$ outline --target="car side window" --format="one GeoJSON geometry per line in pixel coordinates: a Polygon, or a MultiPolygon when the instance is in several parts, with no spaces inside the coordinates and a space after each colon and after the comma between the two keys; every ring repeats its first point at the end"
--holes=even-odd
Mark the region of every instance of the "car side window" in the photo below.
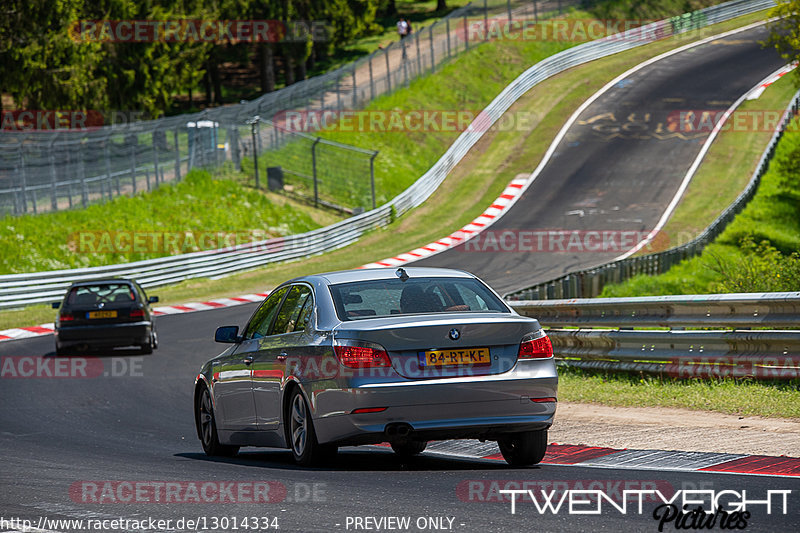
{"type": "Polygon", "coordinates": [[[313,299],[313,295],[310,295],[306,300],[302,308],[298,317],[297,322],[294,328],[294,331],[304,331],[308,329],[310,325],[310,321],[314,305],[313,299]]]}
{"type": "Polygon", "coordinates": [[[284,287],[272,293],[256,312],[251,319],[244,334],[244,339],[250,339],[259,338],[267,336],[271,324],[277,312],[280,302],[290,287],[284,287]]]}
{"type": "Polygon", "coordinates": [[[282,305],[280,310],[277,315],[276,319],[270,334],[275,335],[287,333],[294,331],[301,331],[303,328],[297,329],[298,319],[304,306],[308,300],[312,299],[311,294],[311,289],[304,285],[294,285],[282,305]]]}

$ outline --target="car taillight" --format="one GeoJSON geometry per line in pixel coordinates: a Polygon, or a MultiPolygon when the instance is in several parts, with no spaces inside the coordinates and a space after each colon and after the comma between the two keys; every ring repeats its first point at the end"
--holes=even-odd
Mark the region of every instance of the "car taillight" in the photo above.
{"type": "Polygon", "coordinates": [[[547,358],[553,357],[553,350],[551,342],[548,336],[544,335],[536,338],[532,338],[524,337],[520,345],[518,355],[518,359],[524,359],[547,358]]]}
{"type": "Polygon", "coordinates": [[[146,315],[143,309],[135,309],[130,312],[130,317],[133,318],[142,318],[146,315]]]}
{"type": "Polygon", "coordinates": [[[334,350],[338,359],[343,366],[350,368],[359,368],[386,367],[391,366],[391,362],[384,348],[377,344],[367,342],[343,340],[338,340],[334,342],[334,350]]]}
{"type": "Polygon", "coordinates": [[[76,318],[70,313],[62,313],[59,318],[61,322],[72,321],[76,318]]]}

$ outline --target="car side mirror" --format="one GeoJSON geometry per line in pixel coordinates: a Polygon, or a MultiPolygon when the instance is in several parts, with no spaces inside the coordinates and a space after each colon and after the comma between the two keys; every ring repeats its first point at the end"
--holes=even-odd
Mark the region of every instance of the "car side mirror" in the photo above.
{"type": "Polygon", "coordinates": [[[155,303],[159,302],[159,297],[157,296],[151,296],[149,297],[148,298],[148,303],[155,303]]]}
{"type": "Polygon", "coordinates": [[[61,303],[59,302],[52,302],[51,306],[52,306],[53,309],[58,309],[60,307],[61,303]]]}
{"type": "Polygon", "coordinates": [[[224,343],[237,343],[241,341],[241,339],[238,334],[238,326],[222,326],[218,327],[215,333],[215,342],[224,343]]]}

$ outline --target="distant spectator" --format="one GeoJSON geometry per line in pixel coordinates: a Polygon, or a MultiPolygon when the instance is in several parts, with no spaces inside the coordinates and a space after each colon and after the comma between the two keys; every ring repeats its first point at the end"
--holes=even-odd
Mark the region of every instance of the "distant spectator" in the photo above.
{"type": "Polygon", "coordinates": [[[412,29],[410,24],[405,17],[401,17],[397,24],[398,34],[400,35],[400,39],[402,44],[402,58],[406,59],[407,56],[405,43],[402,41],[412,33],[412,29]]]}
{"type": "Polygon", "coordinates": [[[401,17],[397,24],[398,33],[401,40],[406,38],[411,33],[412,29],[410,24],[405,17],[401,17]]]}

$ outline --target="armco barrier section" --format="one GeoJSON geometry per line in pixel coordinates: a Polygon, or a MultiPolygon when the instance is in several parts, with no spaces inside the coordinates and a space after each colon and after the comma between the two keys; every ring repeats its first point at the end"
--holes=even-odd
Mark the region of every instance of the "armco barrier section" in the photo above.
{"type": "Polygon", "coordinates": [[[673,266],[700,253],[709,244],[721,234],[727,226],[754,196],[762,177],[766,173],[779,141],[788,125],[800,111],[800,91],[798,91],[787,106],[780,124],[774,133],[746,187],[731,205],[727,208],[699,235],[688,243],[660,252],[621,259],[595,267],[570,273],[555,279],[524,289],[507,294],[507,298],[515,300],[593,297],[599,295],[606,284],[622,282],[638,274],[655,275],[665,273],[673,266]]]}
{"type": "MultiPolygon", "coordinates": [[[[386,204],[333,225],[302,234],[250,244],[236,248],[193,253],[111,266],[0,276],[0,308],[11,308],[58,299],[70,282],[106,276],[124,276],[136,278],[146,288],[168,284],[199,277],[217,277],[262,266],[269,263],[297,259],[334,250],[357,240],[367,231],[387,224],[393,216],[400,215],[424,202],[483,135],[520,97],[537,84],[563,71],[581,64],[649,43],[641,38],[642,33],[653,35],[672,35],[672,24],[668,19],[617,35],[579,45],[544,59],[526,71],[504,89],[484,110],[468,129],[464,131],[435,164],[411,186],[386,204]]],[[[775,6],[773,0],[735,0],[695,12],[682,19],[685,23],[680,30],[696,29],[775,6]]]]}
{"type": "Polygon", "coordinates": [[[583,369],[616,372],[634,372],[681,378],[711,378],[732,377],[771,380],[800,379],[800,292],[769,293],[585,299],[510,302],[519,314],[537,318],[548,330],[559,364],[583,369]],[[680,329],[658,330],[632,329],[645,327],[667,327],[680,329]],[[713,330],[683,329],[688,328],[718,328],[713,330]],[[749,327],[766,328],[757,330],[743,329],[749,327]],[[563,329],[576,326],[583,329],[563,329]],[[605,329],[586,329],[593,326],[605,329]]]}

